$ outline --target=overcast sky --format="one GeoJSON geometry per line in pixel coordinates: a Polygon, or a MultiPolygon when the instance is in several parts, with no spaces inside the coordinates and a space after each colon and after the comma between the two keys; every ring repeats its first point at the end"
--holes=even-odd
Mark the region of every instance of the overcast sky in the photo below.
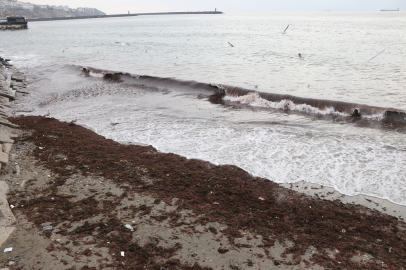
{"type": "Polygon", "coordinates": [[[406,11],[406,0],[281,0],[207,0],[203,1],[181,0],[81,0],[22,0],[25,2],[30,2],[34,4],[63,5],[67,5],[72,8],[81,7],[94,7],[108,14],[118,14],[130,12],[133,13],[148,12],[185,11],[206,11],[216,9],[225,12],[258,11],[320,11],[324,10],[341,11],[378,11],[381,9],[387,9],[400,8],[400,10],[406,11]]]}

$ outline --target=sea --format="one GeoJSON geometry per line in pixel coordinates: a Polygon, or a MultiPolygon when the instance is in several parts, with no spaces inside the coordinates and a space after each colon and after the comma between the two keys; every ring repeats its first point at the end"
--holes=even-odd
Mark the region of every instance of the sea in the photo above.
{"type": "Polygon", "coordinates": [[[215,163],[235,165],[254,175],[279,183],[309,182],[333,188],[340,193],[352,196],[362,194],[388,200],[399,205],[406,205],[406,12],[285,12],[229,13],[201,15],[148,15],[131,17],[35,22],[29,22],[27,30],[0,32],[0,56],[10,59],[12,64],[27,75],[29,95],[13,103],[12,111],[16,115],[47,115],[66,122],[73,121],[107,138],[124,143],[140,143],[154,146],[157,150],[215,163]]]}

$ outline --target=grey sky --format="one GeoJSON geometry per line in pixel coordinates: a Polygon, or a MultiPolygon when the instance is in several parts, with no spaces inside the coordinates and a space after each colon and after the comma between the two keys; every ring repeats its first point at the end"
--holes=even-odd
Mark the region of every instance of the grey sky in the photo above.
{"type": "Polygon", "coordinates": [[[210,0],[202,1],[180,0],[80,0],[27,0],[30,2],[36,4],[63,5],[68,5],[73,8],[80,7],[94,7],[108,14],[130,13],[147,12],[184,11],[203,11],[216,9],[225,12],[256,11],[320,11],[324,10],[343,11],[378,11],[381,9],[387,9],[400,8],[400,10],[406,11],[406,0],[282,0],[210,0]]]}

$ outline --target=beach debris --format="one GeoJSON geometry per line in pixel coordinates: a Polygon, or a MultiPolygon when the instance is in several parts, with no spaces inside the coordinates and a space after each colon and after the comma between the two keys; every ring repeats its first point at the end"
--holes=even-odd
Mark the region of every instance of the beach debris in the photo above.
{"type": "Polygon", "coordinates": [[[52,230],[55,229],[51,226],[46,226],[40,229],[44,231],[50,230],[52,230]]]}
{"type": "Polygon", "coordinates": [[[289,24],[285,29],[283,33],[281,34],[285,34],[287,29],[289,28],[289,24]]]}
{"type": "Polygon", "coordinates": [[[121,251],[121,256],[125,257],[124,256],[124,251],[121,251]]]}
{"type": "Polygon", "coordinates": [[[14,249],[11,247],[7,248],[6,249],[5,247],[4,252],[10,252],[14,249]]]}
{"type": "Polygon", "coordinates": [[[227,43],[232,47],[234,47],[234,45],[229,42],[227,43]]]}
{"type": "Polygon", "coordinates": [[[265,199],[263,197],[259,197],[258,199],[264,201],[265,199]]]}
{"type": "Polygon", "coordinates": [[[14,205],[10,205],[10,207],[12,210],[15,206],[14,205]]]}
{"type": "Polygon", "coordinates": [[[230,250],[225,248],[220,248],[219,246],[218,251],[220,254],[224,254],[228,252],[230,250]]]}
{"type": "Polygon", "coordinates": [[[125,228],[126,228],[132,231],[134,231],[133,227],[131,225],[127,224],[126,223],[125,228]]]}
{"type": "Polygon", "coordinates": [[[389,253],[391,253],[392,247],[389,248],[389,253]]]}
{"type": "Polygon", "coordinates": [[[219,205],[219,203],[217,202],[213,202],[214,205],[219,205]]]}
{"type": "Polygon", "coordinates": [[[126,45],[129,46],[131,44],[128,43],[116,42],[114,43],[118,43],[124,46],[126,45]]]}
{"type": "Polygon", "coordinates": [[[344,229],[342,229],[342,233],[346,233],[346,230],[344,229]]]}

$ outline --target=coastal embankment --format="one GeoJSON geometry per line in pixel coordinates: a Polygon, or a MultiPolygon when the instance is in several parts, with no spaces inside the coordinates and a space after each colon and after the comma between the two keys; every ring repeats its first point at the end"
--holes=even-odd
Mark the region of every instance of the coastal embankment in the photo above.
{"type": "MultiPolygon", "coordinates": [[[[0,57],[0,169],[3,169],[10,164],[9,155],[14,141],[13,139],[16,135],[16,130],[17,126],[6,119],[10,116],[11,101],[15,100],[15,93],[10,90],[10,86],[18,88],[21,92],[24,85],[24,77],[16,72],[11,76],[7,69],[12,67],[7,60],[0,57]]],[[[1,179],[0,182],[0,246],[15,229],[15,224],[16,220],[9,206],[6,195],[9,188],[7,183],[1,179]]]]}
{"type": "Polygon", "coordinates": [[[44,21],[63,20],[69,20],[82,19],[103,18],[124,17],[140,16],[145,15],[181,15],[192,14],[196,15],[196,14],[200,15],[215,14],[223,14],[223,12],[219,11],[203,11],[199,12],[172,12],[150,13],[145,13],[123,14],[103,15],[85,16],[63,17],[42,18],[28,19],[26,20],[30,22],[39,21],[44,21]]]}
{"type": "Polygon", "coordinates": [[[310,189],[314,194],[307,194],[288,188],[263,178],[255,177],[240,168],[230,165],[217,165],[197,159],[189,159],[175,154],[158,152],[154,147],[135,144],[122,144],[105,138],[75,122],[61,122],[50,115],[10,117],[13,104],[24,98],[30,98],[27,89],[27,79],[6,61],[2,61],[1,92],[2,123],[0,133],[4,141],[2,145],[4,160],[0,177],[2,192],[2,220],[9,222],[1,226],[5,236],[0,255],[0,266],[12,269],[241,269],[400,269],[406,265],[406,223],[390,209],[392,216],[353,202],[344,203],[338,198],[326,199],[333,191],[319,192],[324,188],[305,184],[295,187],[300,191],[310,189]]]}

